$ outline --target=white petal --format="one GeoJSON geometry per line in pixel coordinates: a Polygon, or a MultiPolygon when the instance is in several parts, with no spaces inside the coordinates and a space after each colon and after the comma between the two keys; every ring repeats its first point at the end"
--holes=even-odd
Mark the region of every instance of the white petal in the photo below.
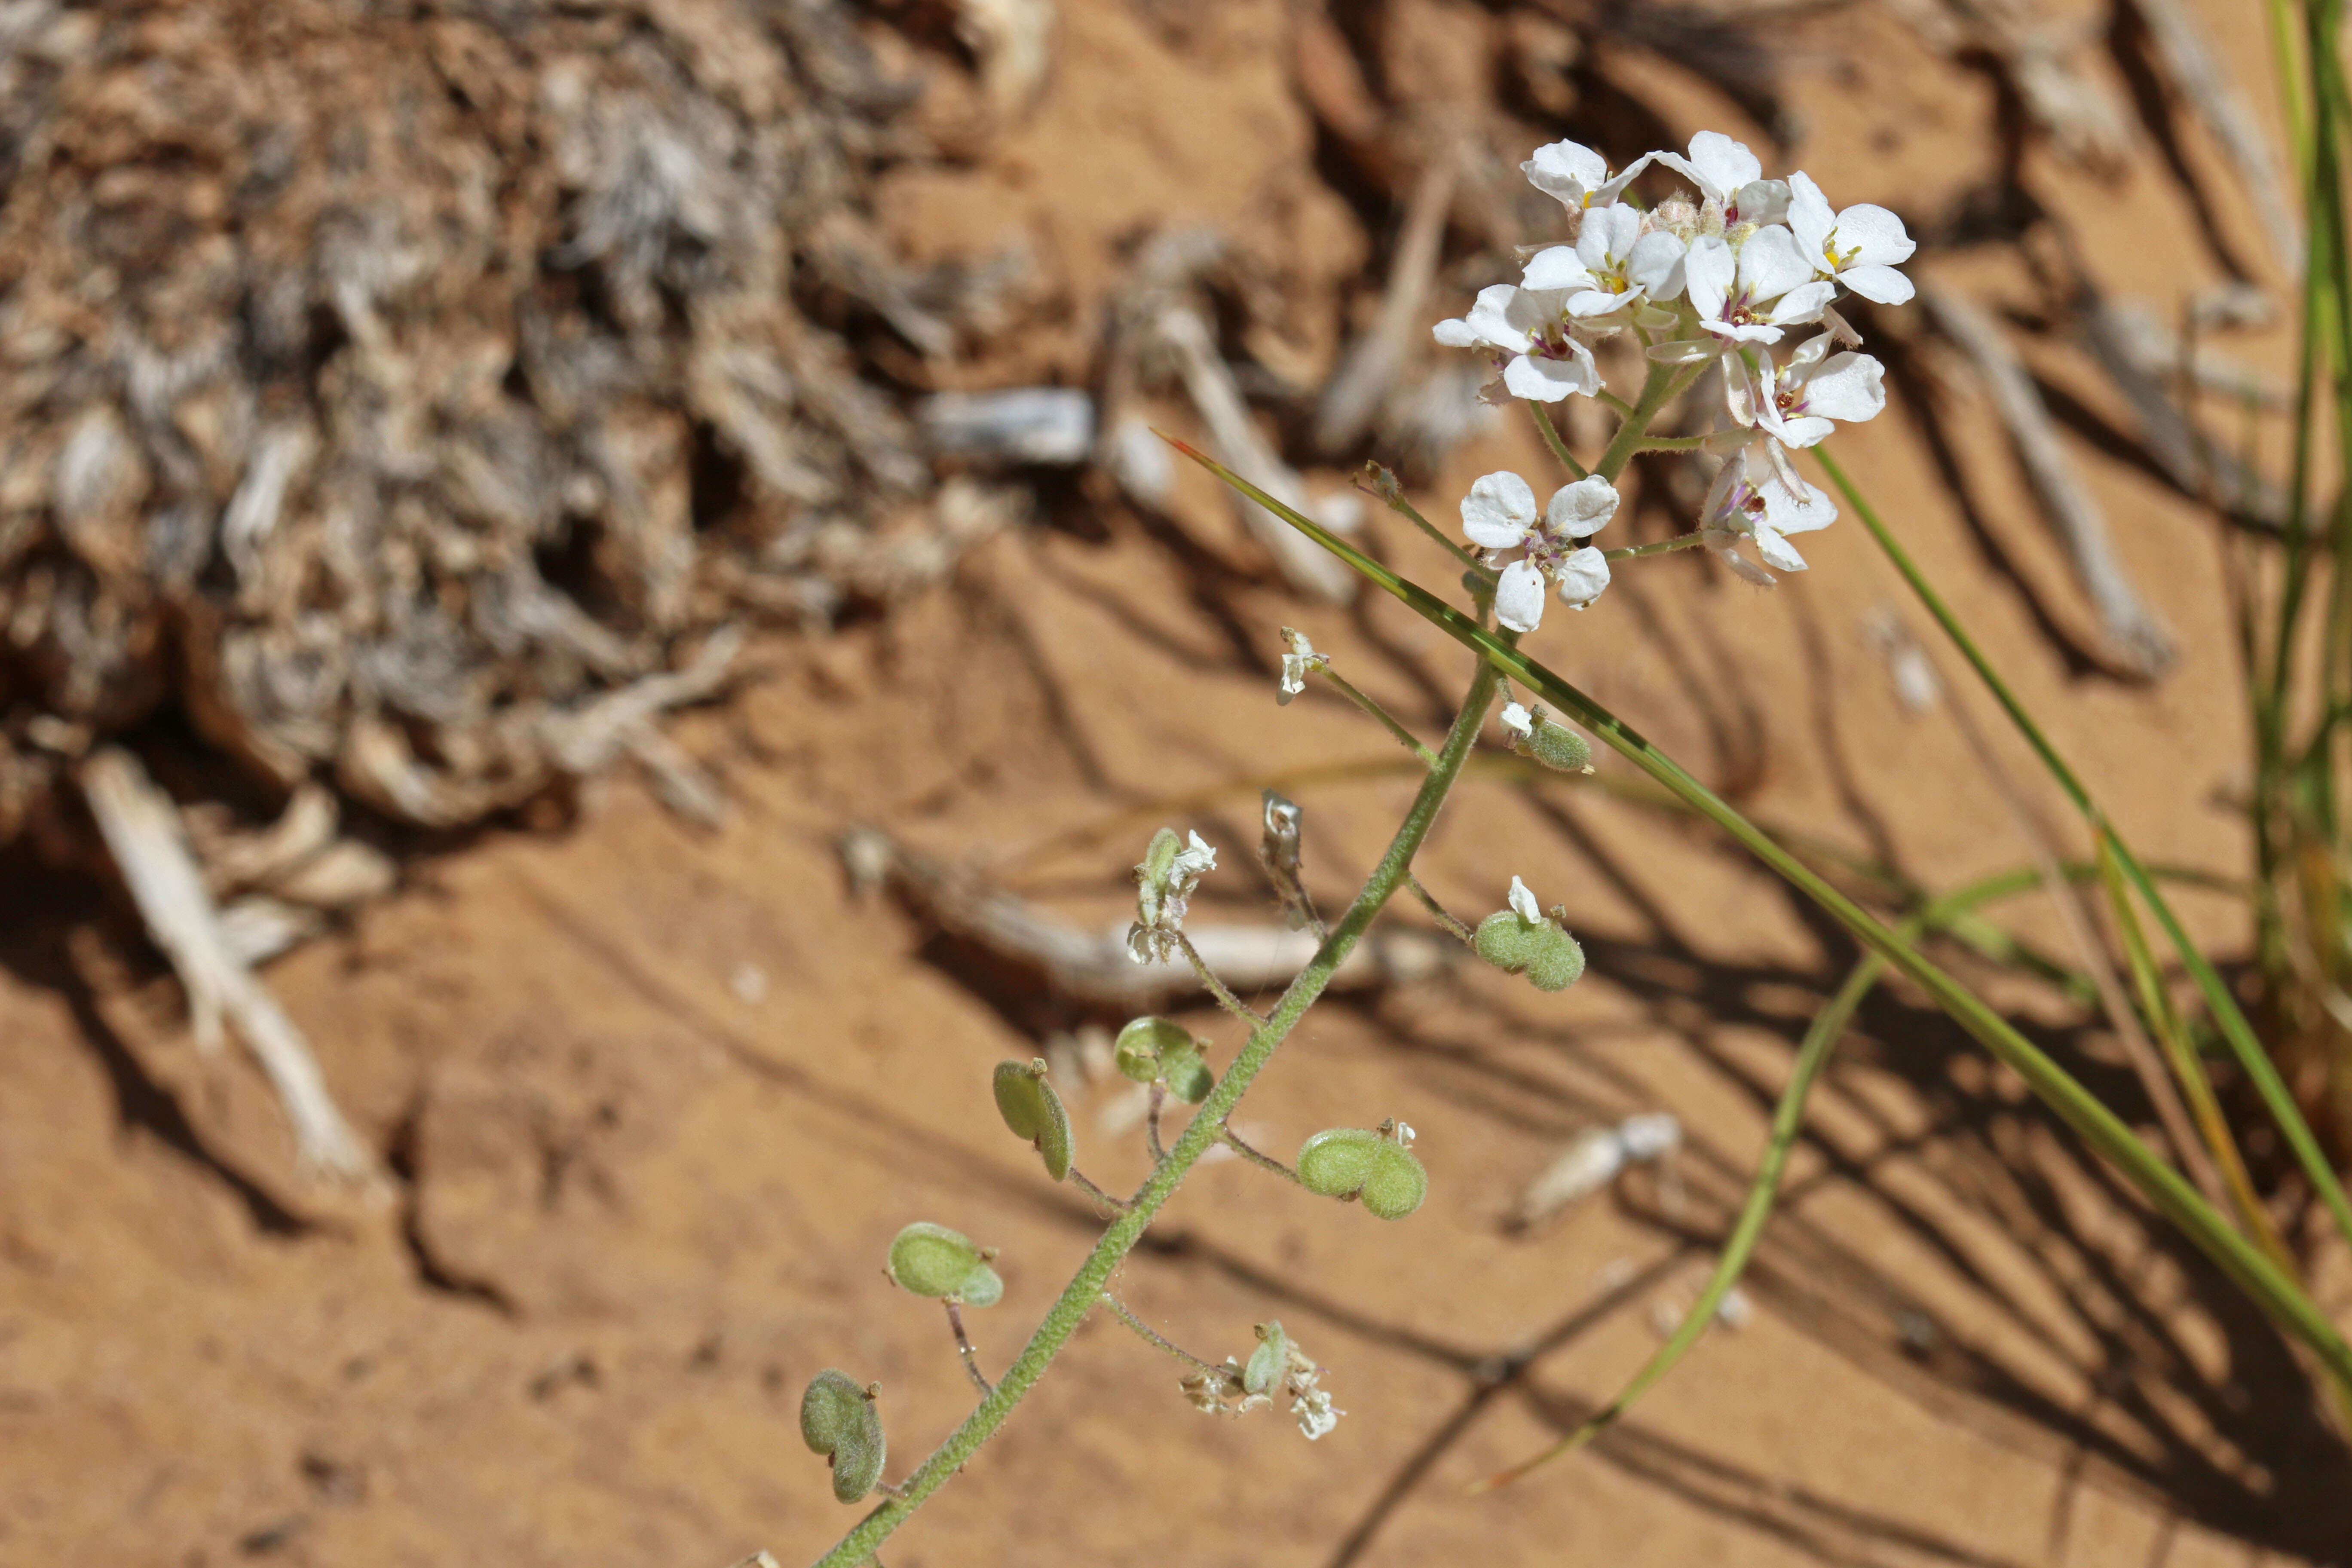
{"type": "Polygon", "coordinates": [[[1746,145],[1721,132],[1702,131],[1694,136],[1690,144],[1689,159],[1698,176],[1714,187],[1708,194],[1725,198],[1762,175],[1760,162],[1746,145]]]}
{"type": "Polygon", "coordinates": [[[1545,511],[1546,526],[1553,534],[1584,539],[1601,529],[1613,516],[1620,503],[1619,494],[1611,481],[1596,473],[1561,488],[1550,498],[1545,511]]]}
{"type": "Polygon", "coordinates": [[[1515,353],[1525,353],[1531,342],[1524,321],[1513,318],[1526,315],[1526,308],[1520,301],[1521,289],[1504,283],[1482,289],[1465,320],[1478,342],[1515,353]]]}
{"type": "Polygon", "coordinates": [[[1885,403],[1881,363],[1872,356],[1845,351],[1830,358],[1802,382],[1804,413],[1850,423],[1866,421],[1883,411],[1885,403]]]}
{"type": "Polygon", "coordinates": [[[1742,427],[1757,425],[1760,411],[1769,414],[1772,400],[1773,373],[1768,357],[1764,363],[1762,396],[1760,400],[1744,356],[1737,353],[1724,355],[1722,363],[1727,413],[1735,424],[1742,427]]]}
{"type": "Polygon", "coordinates": [[[1505,384],[1514,396],[1538,401],[1558,402],[1571,395],[1591,395],[1601,390],[1601,381],[1589,350],[1580,343],[1571,344],[1575,357],[1568,360],[1540,359],[1522,354],[1505,366],[1505,384]]]}
{"type": "Polygon", "coordinates": [[[1801,255],[1819,270],[1832,269],[1824,252],[1824,244],[1837,221],[1835,213],[1816,184],[1801,170],[1788,177],[1790,195],[1788,222],[1800,245],[1801,255]]]}
{"type": "Polygon", "coordinates": [[[1514,875],[1507,900],[1512,910],[1525,921],[1530,924],[1538,923],[1542,921],[1542,912],[1534,896],[1520,878],[1514,875]]]}
{"type": "Polygon", "coordinates": [[[1595,207],[1585,215],[1576,244],[1576,253],[1587,268],[1596,272],[1615,271],[1630,253],[1640,234],[1642,215],[1629,206],[1595,207]]]}
{"type": "Polygon", "coordinates": [[[1888,266],[1853,266],[1840,272],[1839,279],[1856,294],[1881,304],[1895,305],[1908,302],[1916,292],[1913,284],[1904,274],[1888,266]]]}
{"type": "Polygon", "coordinates": [[[1806,367],[1811,365],[1823,359],[1834,342],[1834,332],[1823,331],[1798,345],[1790,353],[1786,363],[1786,371],[1800,379],[1806,367]]]}
{"type": "Polygon", "coordinates": [[[1737,275],[1740,289],[1753,302],[1776,300],[1812,279],[1816,269],[1800,254],[1794,236],[1786,227],[1775,225],[1759,228],[1741,245],[1738,257],[1737,275]]]}
{"type": "Polygon", "coordinates": [[[1744,580],[1759,586],[1773,587],[1775,581],[1769,574],[1742,555],[1738,548],[1747,536],[1711,530],[1706,539],[1706,547],[1728,568],[1744,580]]]}
{"type": "Polygon", "coordinates": [[[1642,289],[1650,299],[1661,300],[1676,298],[1685,288],[1683,268],[1685,248],[1682,241],[1670,232],[1658,229],[1635,240],[1624,270],[1628,279],[1642,289]]]}
{"type": "Polygon", "coordinates": [[[1838,513],[1833,500],[1818,488],[1801,481],[1793,495],[1779,484],[1767,489],[1766,524],[1781,534],[1793,534],[1818,531],[1835,522],[1838,513]]]}
{"type": "Polygon", "coordinates": [[[1500,726],[1510,742],[1515,744],[1527,741],[1533,734],[1533,721],[1528,710],[1516,701],[1506,702],[1500,715],[1500,726]]]}
{"type": "Polygon", "coordinates": [[[1722,344],[1716,340],[1704,338],[1696,340],[1676,340],[1656,343],[1646,351],[1646,358],[1654,363],[1686,363],[1713,357],[1721,352],[1722,344]]]}
{"type": "Polygon", "coordinates": [[[1689,246],[1685,263],[1686,287],[1689,298],[1702,318],[1720,318],[1738,267],[1728,247],[1719,237],[1703,236],[1689,246]]]}
{"type": "Polygon", "coordinates": [[[1840,211],[1836,218],[1835,244],[1841,252],[1853,250],[1853,264],[1881,266],[1898,264],[1910,258],[1916,247],[1899,216],[1889,209],[1871,204],[1858,204],[1840,211]]]}
{"type": "Polygon", "coordinates": [[[1557,570],[1559,593],[1562,602],[1581,610],[1597,599],[1610,584],[1610,568],[1603,552],[1596,548],[1585,547],[1571,552],[1557,570]]]}
{"type": "Polygon", "coordinates": [[[1520,164],[1523,174],[1537,189],[1570,205],[1581,206],[1585,194],[1600,185],[1608,177],[1605,159],[1596,151],[1569,140],[1537,148],[1532,157],[1520,164]]]}
{"type": "Polygon", "coordinates": [[[1544,609],[1545,585],[1541,571],[1524,558],[1505,568],[1497,581],[1495,603],[1497,621],[1509,629],[1524,633],[1537,629],[1544,609]]]}
{"type": "Polygon", "coordinates": [[[1441,321],[1433,327],[1433,337],[1441,345],[1460,348],[1478,346],[1480,340],[1466,320],[1457,318],[1441,321]]]}
{"type": "Polygon", "coordinates": [[[1801,554],[1775,530],[1768,526],[1759,526],[1753,536],[1755,547],[1759,554],[1769,566],[1783,572],[1801,572],[1808,568],[1801,554]]]}
{"type": "Polygon", "coordinates": [[[1570,294],[1566,301],[1566,309],[1569,315],[1580,321],[1609,315],[1639,304],[1641,297],[1638,293],[1616,294],[1596,287],[1570,294]]]}
{"type": "Polygon", "coordinates": [[[1836,296],[1836,286],[1830,281],[1823,280],[1803,284],[1790,289],[1775,303],[1768,313],[1769,320],[1782,325],[1808,324],[1818,320],[1822,312],[1836,296]]]}
{"type": "Polygon", "coordinates": [[[1790,203],[1790,188],[1786,182],[1776,180],[1752,180],[1738,189],[1728,205],[1740,223],[1780,224],[1786,218],[1790,203]]]}
{"type": "Polygon", "coordinates": [[[1589,289],[1598,285],[1576,248],[1565,246],[1553,246],[1541,250],[1530,259],[1523,272],[1523,288],[1547,290],[1589,289]]]}
{"type": "Polygon", "coordinates": [[[1509,471],[1496,471],[1476,479],[1459,506],[1465,534],[1482,549],[1507,550],[1521,544],[1538,515],[1537,500],[1530,486],[1520,477],[1509,471]]]}
{"type": "Polygon", "coordinates": [[[1804,415],[1773,421],[1772,433],[1785,447],[1796,449],[1808,448],[1834,433],[1835,426],[1829,418],[1812,415],[1804,415]]]}
{"type": "Polygon", "coordinates": [[[1617,203],[1624,187],[1654,160],[1655,153],[1645,153],[1604,184],[1593,188],[1585,199],[1588,207],[1598,210],[1617,203]]]}

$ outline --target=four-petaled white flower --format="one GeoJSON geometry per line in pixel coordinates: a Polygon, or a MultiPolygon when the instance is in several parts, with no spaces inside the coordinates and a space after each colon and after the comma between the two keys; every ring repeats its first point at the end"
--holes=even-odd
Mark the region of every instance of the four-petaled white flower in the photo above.
{"type": "Polygon", "coordinates": [[[1286,705],[1305,689],[1306,677],[1328,666],[1329,657],[1315,651],[1307,636],[1285,626],[1282,630],[1285,646],[1277,692],[1277,704],[1286,705]]]}
{"type": "Polygon", "coordinates": [[[1829,354],[1832,336],[1825,333],[1799,345],[1783,367],[1765,366],[1755,403],[1756,423],[1790,448],[1801,449],[1817,444],[1833,432],[1833,421],[1860,422],[1873,418],[1884,409],[1883,367],[1874,356],[1849,352],[1829,354]]]}
{"type": "Polygon", "coordinates": [[[1830,277],[1864,298],[1889,306],[1906,302],[1914,296],[1914,285],[1895,268],[1916,250],[1899,216],[1883,206],[1861,203],[1835,212],[1811,178],[1800,172],[1790,175],[1788,221],[1804,259],[1822,276],[1830,277]]]}
{"type": "Polygon", "coordinates": [[[1653,160],[1646,154],[1612,176],[1601,153],[1576,142],[1564,141],[1538,147],[1531,158],[1519,165],[1531,184],[1575,212],[1615,205],[1624,186],[1653,160]]]}
{"type": "Polygon", "coordinates": [[[1742,578],[1769,587],[1775,580],[1770,574],[1741,553],[1742,546],[1751,546],[1765,564],[1783,572],[1804,571],[1807,565],[1787,537],[1828,527],[1837,517],[1835,506],[1822,490],[1790,475],[1751,443],[1734,453],[1717,473],[1708,494],[1700,527],[1708,549],[1742,578]]]}
{"type": "Polygon", "coordinates": [[[1438,343],[1454,347],[1482,347],[1508,357],[1503,371],[1504,384],[1513,396],[1554,403],[1576,393],[1590,396],[1601,390],[1601,379],[1589,346],[1569,333],[1565,294],[1496,284],[1482,289],[1465,317],[1440,321],[1433,331],[1438,343]]]}
{"type": "Polygon", "coordinates": [[[1601,551],[1580,543],[1609,522],[1620,501],[1609,480],[1594,474],[1559,489],[1539,514],[1532,489],[1517,474],[1500,470],[1476,479],[1460,507],[1465,534],[1485,552],[1488,565],[1500,565],[1509,551],[1524,549],[1521,557],[1504,565],[1496,587],[1495,604],[1498,622],[1516,632],[1534,631],[1541,620],[1547,581],[1557,585],[1562,602],[1581,610],[1607,587],[1611,573],[1601,551]]]}
{"type": "Polygon", "coordinates": [[[1703,198],[1718,209],[1725,226],[1780,223],[1787,214],[1791,195],[1790,182],[1763,179],[1761,163],[1746,145],[1721,132],[1700,132],[1692,138],[1688,156],[1661,151],[1651,155],[1655,161],[1684,174],[1697,186],[1703,198]]]}
{"type": "Polygon", "coordinates": [[[1685,289],[1705,339],[1661,343],[1651,351],[1651,357],[1673,363],[1704,359],[1744,343],[1775,343],[1788,326],[1815,322],[1835,294],[1835,284],[1814,279],[1788,229],[1775,226],[1755,230],[1736,253],[1723,238],[1704,235],[1691,245],[1685,260],[1685,289]]]}
{"type": "Polygon", "coordinates": [[[1661,228],[1643,233],[1643,216],[1628,205],[1594,208],[1585,216],[1575,245],[1552,247],[1539,252],[1528,263],[1521,284],[1525,289],[1562,292],[1566,315],[1580,322],[1633,308],[1646,300],[1668,300],[1682,292],[1684,245],[1675,235],[1661,228]]]}

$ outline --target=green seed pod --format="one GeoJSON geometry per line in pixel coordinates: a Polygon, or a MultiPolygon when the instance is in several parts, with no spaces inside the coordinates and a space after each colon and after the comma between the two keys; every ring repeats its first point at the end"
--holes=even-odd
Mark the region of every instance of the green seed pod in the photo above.
{"type": "Polygon", "coordinates": [[[1136,868],[1139,882],[1163,883],[1173,868],[1176,858],[1183,847],[1183,841],[1172,829],[1164,826],[1156,832],[1148,846],[1145,857],[1136,868]]]}
{"type": "Polygon", "coordinates": [[[1590,771],[1591,750],[1590,743],[1575,731],[1544,718],[1536,721],[1526,743],[1528,752],[1548,767],[1561,771],[1580,773],[1590,771]]]}
{"type": "Polygon", "coordinates": [[[1191,1033],[1171,1020],[1155,1016],[1135,1018],[1122,1028],[1114,1044],[1114,1060],[1120,1073],[1138,1082],[1150,1083],[1160,1077],[1162,1058],[1171,1051],[1192,1051],[1195,1049],[1191,1033]]]}
{"type": "Polygon", "coordinates": [[[1066,1177],[1073,1157],[1073,1141],[1069,1120],[1061,1100],[1045,1078],[1047,1063],[1041,1058],[1027,1063],[1012,1060],[1000,1063],[994,1071],[993,1094],[1003,1122],[1016,1136],[1028,1140],[1039,1150],[1049,1176],[1057,1183],[1066,1177]]]}
{"type": "Polygon", "coordinates": [[[905,1226],[891,1244],[888,1270],[895,1283],[915,1294],[936,1298],[963,1293],[976,1270],[985,1268],[982,1250],[964,1235],[934,1223],[918,1222],[905,1226]]]}
{"type": "Polygon", "coordinates": [[[1428,1180],[1425,1168],[1415,1155],[1397,1142],[1382,1140],[1374,1153],[1371,1171],[1360,1188],[1360,1201],[1367,1211],[1382,1219],[1393,1220],[1404,1217],[1419,1207],[1427,1194],[1428,1180]]]}
{"type": "Polygon", "coordinates": [[[1260,1343],[1246,1362],[1243,1373],[1244,1389],[1249,1394],[1270,1394],[1280,1384],[1287,1372],[1289,1360],[1289,1342],[1280,1322],[1276,1321],[1255,1326],[1260,1343]]]}
{"type": "Polygon", "coordinates": [[[1507,909],[1490,915],[1481,921],[1474,935],[1474,948],[1482,958],[1514,974],[1525,970],[1543,952],[1545,924],[1526,922],[1516,911],[1507,909]]]}
{"type": "Polygon", "coordinates": [[[1351,1195],[1360,1190],[1373,1172],[1375,1156],[1382,1142],[1373,1131],[1353,1128],[1334,1128],[1314,1134],[1301,1147],[1295,1163],[1303,1185],[1320,1195],[1338,1197],[1351,1195]]]}
{"type": "Polygon", "coordinates": [[[886,1459],[887,1446],[879,1417],[870,1400],[864,1403],[865,1422],[845,1434],[832,1450],[833,1491],[838,1502],[855,1503],[871,1492],[879,1479],[886,1459]]]}
{"type": "Polygon", "coordinates": [[[1526,965],[1526,975],[1538,989],[1548,992],[1559,991],[1575,983],[1583,973],[1586,961],[1580,944],[1566,931],[1548,924],[1541,929],[1542,940],[1538,950],[1526,965]]]}
{"type": "Polygon", "coordinates": [[[1215,1075],[1201,1057],[1197,1049],[1188,1046],[1184,1051],[1163,1058],[1162,1074],[1173,1097],[1188,1104],[1199,1104],[1208,1097],[1215,1083],[1215,1075]]]}
{"type": "Polygon", "coordinates": [[[828,1369],[819,1373],[804,1392],[801,1414],[802,1436],[812,1451],[827,1454],[833,1475],[833,1491],[838,1501],[856,1502],[874,1489],[885,1463],[886,1443],[873,1389],[860,1386],[839,1370],[828,1369]]]}
{"type": "Polygon", "coordinates": [[[983,1263],[977,1266],[964,1280],[958,1293],[963,1304],[976,1308],[992,1307],[1001,1301],[1004,1289],[1003,1280],[993,1268],[983,1263]]]}
{"type": "Polygon", "coordinates": [[[801,1431],[806,1445],[814,1453],[830,1453],[845,1433],[855,1428],[868,1403],[865,1389],[837,1369],[827,1369],[814,1378],[804,1392],[800,1413],[801,1431]]]}

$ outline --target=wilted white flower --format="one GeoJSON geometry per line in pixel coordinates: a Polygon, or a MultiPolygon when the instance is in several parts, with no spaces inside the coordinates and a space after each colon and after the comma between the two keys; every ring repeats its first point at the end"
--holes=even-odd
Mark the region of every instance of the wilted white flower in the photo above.
{"type": "Polygon", "coordinates": [[[1285,626],[1282,631],[1286,650],[1282,658],[1282,668],[1277,692],[1277,704],[1286,705],[1304,690],[1307,676],[1328,666],[1329,658],[1315,650],[1307,636],[1285,626]]]}
{"type": "Polygon", "coordinates": [[[1897,214],[1873,204],[1859,204],[1833,212],[1823,194],[1811,178],[1800,171],[1790,176],[1788,222],[1805,260],[1821,275],[1829,276],[1864,298],[1888,305],[1906,303],[1915,294],[1913,283],[1895,268],[1916,250],[1897,214]]]}
{"type": "Polygon", "coordinates": [[[1293,1402],[1292,1412],[1306,1437],[1310,1441],[1318,1439],[1336,1427],[1339,1416],[1345,1413],[1335,1406],[1328,1392],[1317,1388],[1311,1388],[1293,1402]]]}
{"type": "Polygon", "coordinates": [[[1520,633],[1535,629],[1542,617],[1546,581],[1556,584],[1563,602],[1580,609],[1593,601],[1609,585],[1609,566],[1601,552],[1580,542],[1608,523],[1620,500],[1610,481],[1595,474],[1561,488],[1539,514],[1531,487],[1516,474],[1501,470],[1476,479],[1460,506],[1465,534],[1486,552],[1489,565],[1499,565],[1510,551],[1525,548],[1520,558],[1504,566],[1496,589],[1496,613],[1502,625],[1520,633]]]}
{"type": "Polygon", "coordinates": [[[1601,153],[1576,142],[1564,141],[1539,147],[1520,167],[1531,184],[1575,212],[1614,205],[1625,185],[1651,162],[1654,154],[1646,154],[1612,176],[1601,153]]]}
{"type": "Polygon", "coordinates": [[[1670,362],[1703,359],[1748,342],[1778,342],[1788,326],[1815,321],[1836,293],[1834,283],[1815,279],[1788,228],[1771,225],[1753,231],[1735,252],[1723,238],[1704,235],[1692,243],[1685,259],[1685,291],[1706,339],[1658,344],[1651,357],[1670,362]]]}
{"type": "Polygon", "coordinates": [[[1508,701],[1502,709],[1499,721],[1507,745],[1514,751],[1519,750],[1531,741],[1534,733],[1535,721],[1528,709],[1516,701],[1508,701]]]}
{"type": "Polygon", "coordinates": [[[1712,484],[1700,524],[1706,547],[1738,575],[1764,586],[1775,582],[1769,573],[1740,553],[1743,546],[1751,546],[1765,563],[1784,573],[1806,570],[1806,563],[1788,540],[1789,535],[1819,530],[1836,521],[1835,505],[1817,488],[1798,479],[1792,487],[1756,445],[1740,447],[1724,465],[1712,484]]]}
{"type": "Polygon", "coordinates": [[[1162,828],[1152,839],[1144,860],[1134,868],[1138,888],[1138,918],[1128,932],[1128,948],[1135,962],[1166,961],[1180,951],[1178,942],[1190,900],[1202,875],[1215,867],[1215,851],[1195,832],[1189,834],[1189,844],[1180,842],[1171,829],[1162,828]]]}
{"type": "Polygon", "coordinates": [[[1566,314],[1580,321],[1607,316],[1639,306],[1645,300],[1668,300],[1682,292],[1684,243],[1672,233],[1657,228],[1644,234],[1643,214],[1620,204],[1587,213],[1574,246],[1555,246],[1538,252],[1525,268],[1522,282],[1524,289],[1563,293],[1566,314]]]}
{"type": "Polygon", "coordinates": [[[1569,333],[1565,292],[1532,290],[1507,284],[1484,288],[1465,317],[1440,321],[1433,331],[1437,342],[1453,347],[1483,347],[1507,358],[1502,369],[1505,386],[1516,397],[1555,403],[1573,394],[1591,395],[1601,390],[1601,379],[1590,348],[1569,333]]]}
{"type": "Polygon", "coordinates": [[[1721,132],[1700,132],[1692,138],[1687,157],[1665,151],[1650,154],[1655,161],[1679,172],[1694,182],[1705,200],[1720,211],[1722,226],[1780,223],[1786,215],[1791,196],[1789,182],[1763,179],[1760,162],[1746,145],[1721,132]]]}
{"type": "Polygon", "coordinates": [[[1518,876],[1514,874],[1507,901],[1511,909],[1525,921],[1530,924],[1540,924],[1545,917],[1535,897],[1518,876]]]}

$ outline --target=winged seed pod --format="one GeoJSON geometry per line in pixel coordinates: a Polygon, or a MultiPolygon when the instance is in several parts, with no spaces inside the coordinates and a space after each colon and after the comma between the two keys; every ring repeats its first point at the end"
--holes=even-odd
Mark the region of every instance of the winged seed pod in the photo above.
{"type": "Polygon", "coordinates": [[[1302,1184],[1318,1194],[1360,1201],[1369,1213],[1384,1219],[1400,1219],[1412,1213],[1425,1198],[1428,1182],[1425,1168],[1408,1148],[1413,1137],[1410,1126],[1391,1120],[1376,1131],[1351,1128],[1330,1129],[1310,1137],[1300,1149],[1296,1164],[1302,1184]]]}
{"type": "Polygon", "coordinates": [[[1114,1061],[1121,1074],[1139,1083],[1164,1082],[1175,1099],[1195,1105],[1205,1100],[1214,1083],[1214,1075],[1200,1056],[1200,1042],[1180,1026],[1164,1017],[1147,1016],[1135,1019],[1123,1027],[1114,1044],[1114,1061]]]}
{"type": "Polygon", "coordinates": [[[1038,1149],[1049,1176],[1056,1182],[1066,1179],[1073,1159],[1073,1136],[1067,1113],[1057,1093],[1046,1080],[1047,1062],[1042,1058],[1027,1062],[1009,1060],[999,1063],[994,1072],[993,1093],[1000,1114],[1008,1129],[1038,1149]]]}
{"type": "Polygon", "coordinates": [[[852,1503],[868,1494],[878,1480],[886,1459],[887,1446],[876,1402],[878,1387],[860,1385],[837,1369],[826,1369],[813,1379],[803,1395],[800,1427],[805,1444],[814,1452],[826,1454],[833,1475],[833,1489],[838,1502],[852,1503]]]}
{"type": "Polygon", "coordinates": [[[1557,991],[1575,983],[1584,971],[1584,954],[1576,941],[1541,910],[1521,879],[1514,876],[1507,908],[1484,919],[1474,934],[1473,945],[1481,957],[1511,973],[1524,973],[1540,991],[1557,991]]]}
{"type": "Polygon", "coordinates": [[[893,1282],[914,1294],[935,1298],[957,1296],[975,1305],[990,1305],[1002,1296],[1002,1283],[985,1262],[989,1255],[960,1232],[929,1222],[915,1222],[901,1229],[890,1247],[888,1271],[893,1282]]]}

